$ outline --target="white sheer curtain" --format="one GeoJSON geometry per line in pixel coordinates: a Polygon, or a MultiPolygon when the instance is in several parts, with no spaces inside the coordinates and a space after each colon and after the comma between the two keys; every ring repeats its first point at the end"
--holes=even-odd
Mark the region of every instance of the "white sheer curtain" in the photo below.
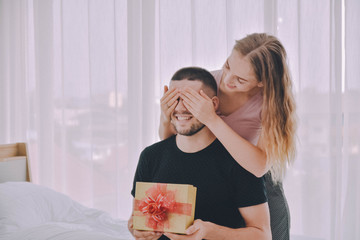
{"type": "Polygon", "coordinates": [[[268,32],[279,37],[288,52],[298,107],[299,125],[299,143],[296,164],[290,168],[284,183],[291,211],[291,225],[292,239],[360,239],[360,136],[360,85],[359,77],[360,48],[358,42],[360,38],[360,3],[356,0],[320,0],[316,1],[284,0],[119,0],[0,0],[0,143],[26,141],[29,145],[33,178],[35,182],[65,193],[86,205],[104,210],[119,218],[127,219],[131,210],[131,184],[140,151],[146,146],[158,140],[157,132],[159,112],[159,100],[162,94],[162,87],[176,70],[183,66],[196,65],[212,70],[220,68],[230,52],[235,40],[253,32],[268,32]]]}

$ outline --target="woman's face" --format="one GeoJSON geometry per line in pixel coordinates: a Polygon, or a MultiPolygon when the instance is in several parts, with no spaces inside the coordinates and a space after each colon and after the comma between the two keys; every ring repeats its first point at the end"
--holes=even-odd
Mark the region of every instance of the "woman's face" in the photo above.
{"type": "Polygon", "coordinates": [[[248,92],[255,89],[263,86],[262,83],[257,81],[253,68],[248,59],[244,57],[237,51],[233,50],[231,54],[228,58],[223,67],[223,73],[222,86],[224,91],[231,92],[248,92]]]}

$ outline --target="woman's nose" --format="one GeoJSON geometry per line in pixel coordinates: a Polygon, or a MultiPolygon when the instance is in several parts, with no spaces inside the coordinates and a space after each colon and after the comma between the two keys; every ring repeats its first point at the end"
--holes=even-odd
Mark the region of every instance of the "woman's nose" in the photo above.
{"type": "Polygon", "coordinates": [[[234,78],[234,76],[232,74],[228,73],[224,76],[224,82],[228,83],[232,83],[234,78]]]}

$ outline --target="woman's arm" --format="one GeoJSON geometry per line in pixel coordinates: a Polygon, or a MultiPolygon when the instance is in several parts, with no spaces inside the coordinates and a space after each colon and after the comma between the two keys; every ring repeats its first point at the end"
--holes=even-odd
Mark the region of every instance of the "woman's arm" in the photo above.
{"type": "Polygon", "coordinates": [[[162,122],[164,121],[160,120],[159,132],[159,136],[161,140],[167,139],[168,138],[174,135],[175,135],[175,131],[173,127],[170,122],[166,121],[162,122]]]}
{"type": "Polygon", "coordinates": [[[224,146],[234,159],[244,168],[253,174],[257,177],[261,177],[269,171],[269,165],[267,162],[266,153],[258,146],[254,145],[239,135],[230,127],[217,115],[214,119],[209,121],[206,125],[214,134],[224,146]]]}
{"type": "Polygon", "coordinates": [[[262,141],[259,138],[259,143],[257,147],[239,135],[220,118],[216,113],[211,99],[201,90],[200,94],[191,89],[187,89],[183,91],[181,96],[184,100],[184,103],[186,107],[197,119],[208,127],[224,146],[234,159],[245,169],[258,177],[262,176],[268,171],[270,167],[267,161],[266,153],[261,148],[262,141]]]}
{"type": "Polygon", "coordinates": [[[172,125],[171,122],[171,114],[174,110],[178,102],[179,94],[178,90],[174,88],[174,89],[169,90],[167,86],[165,84],[164,89],[164,94],[160,101],[161,109],[160,123],[159,130],[159,136],[161,140],[163,140],[172,136],[175,134],[175,130],[172,125]]]}

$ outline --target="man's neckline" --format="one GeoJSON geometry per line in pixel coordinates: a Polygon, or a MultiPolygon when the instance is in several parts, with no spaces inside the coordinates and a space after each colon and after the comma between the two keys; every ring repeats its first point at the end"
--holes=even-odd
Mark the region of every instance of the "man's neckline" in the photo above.
{"type": "Polygon", "coordinates": [[[206,148],[212,144],[216,139],[215,135],[205,126],[202,130],[195,134],[196,135],[190,136],[176,135],[175,137],[175,141],[177,148],[181,151],[185,153],[195,153],[200,151],[206,148]]]}

